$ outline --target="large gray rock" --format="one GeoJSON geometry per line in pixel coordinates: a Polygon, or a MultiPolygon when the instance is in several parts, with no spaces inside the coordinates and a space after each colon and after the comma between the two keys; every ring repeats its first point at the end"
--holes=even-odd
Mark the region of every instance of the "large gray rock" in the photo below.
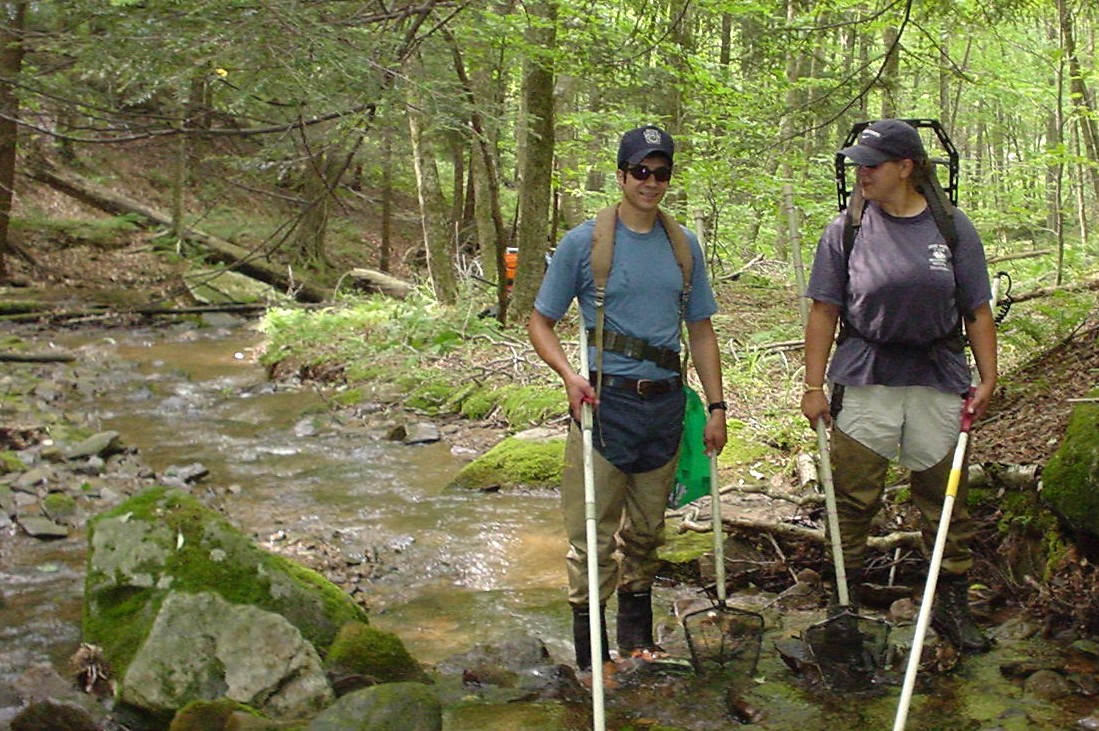
{"type": "Polygon", "coordinates": [[[173,711],[196,699],[212,700],[224,697],[252,706],[276,718],[298,718],[311,715],[327,705],[334,697],[317,653],[296,628],[280,616],[249,606],[229,603],[214,593],[170,593],[163,603],[147,638],[130,665],[121,683],[120,696],[124,702],[157,713],[173,711]]]}
{"type": "MultiPolygon", "coordinates": [[[[131,677],[128,666],[142,653],[142,664],[150,665],[148,638],[155,632],[163,637],[174,637],[165,633],[183,623],[177,604],[187,595],[217,595],[226,607],[245,604],[259,612],[253,616],[280,615],[319,654],[325,653],[341,627],[350,622],[368,623],[367,613],[347,594],[319,574],[282,557],[262,550],[224,518],[182,490],[154,486],[93,519],[89,525],[89,558],[85,584],[84,641],[99,646],[116,675],[128,685],[150,677],[148,667],[131,677]],[[162,615],[162,604],[173,601],[170,613],[162,615]]],[[[224,645],[234,639],[241,658],[266,673],[268,659],[281,662],[296,654],[266,646],[267,635],[258,635],[252,645],[223,629],[231,614],[236,622],[245,610],[234,608],[219,615],[212,609],[201,614],[208,624],[192,623],[193,645],[210,644],[204,652],[224,653],[224,645]]],[[[228,674],[223,678],[193,667],[182,671],[196,681],[176,696],[176,702],[209,698],[211,693],[252,686],[228,674]]],[[[125,689],[127,697],[162,707],[168,696],[157,688],[125,689]]],[[[296,675],[284,675],[284,682],[297,683],[296,675]]],[[[203,606],[214,606],[213,598],[206,597],[203,606]]]]}
{"type": "Polygon", "coordinates": [[[307,731],[442,731],[442,711],[440,702],[429,686],[411,682],[378,685],[346,695],[315,718],[307,727],[307,731]]]}

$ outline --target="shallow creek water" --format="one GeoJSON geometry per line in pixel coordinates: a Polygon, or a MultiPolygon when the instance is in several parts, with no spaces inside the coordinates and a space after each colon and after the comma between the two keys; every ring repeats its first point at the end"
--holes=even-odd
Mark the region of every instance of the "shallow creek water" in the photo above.
{"type": "MultiPolygon", "coordinates": [[[[218,331],[185,329],[169,335],[138,332],[106,338],[71,337],[58,343],[89,356],[120,361],[109,392],[90,401],[101,429],[116,429],[155,471],[199,462],[211,472],[195,489],[211,489],[232,520],[266,546],[313,536],[341,548],[348,556],[376,556],[389,570],[369,584],[372,623],[399,635],[416,659],[431,664],[521,629],[542,639],[558,662],[571,662],[569,618],[563,583],[563,542],[555,493],[480,493],[446,489],[464,460],[445,442],[411,447],[385,440],[376,431],[332,420],[321,396],[308,389],[280,388],[268,383],[252,354],[262,336],[244,327],[218,331]]],[[[45,659],[60,668],[78,644],[84,547],[82,539],[57,542],[19,542],[18,555],[9,555],[2,570],[6,603],[0,634],[0,674],[45,659]]],[[[918,690],[908,729],[1071,729],[1087,705],[1029,700],[997,671],[1002,661],[1048,654],[1049,646],[1021,641],[999,644],[994,652],[918,690]]],[[[889,729],[897,695],[895,688],[862,699],[805,688],[781,663],[768,636],[755,680],[737,679],[737,692],[767,712],[758,729],[889,729]]],[[[608,729],[641,728],[659,722],[703,730],[740,727],[727,711],[725,695],[730,679],[668,676],[609,701],[608,729]],[[629,702],[629,722],[620,721],[616,705],[629,702]]],[[[445,731],[590,729],[582,711],[521,705],[467,708],[448,712],[445,731]]],[[[661,588],[658,597],[665,606],[673,590],[661,588]]],[[[775,634],[790,633],[795,618],[775,634]]]]}

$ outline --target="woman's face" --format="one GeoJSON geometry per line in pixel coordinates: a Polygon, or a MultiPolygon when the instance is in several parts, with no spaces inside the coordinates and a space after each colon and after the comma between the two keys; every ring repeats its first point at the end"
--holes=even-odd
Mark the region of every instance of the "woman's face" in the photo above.
{"type": "Polygon", "coordinates": [[[856,174],[859,183],[867,200],[881,201],[887,199],[902,189],[907,183],[913,168],[913,161],[906,159],[899,159],[881,163],[876,166],[858,166],[856,174]]]}

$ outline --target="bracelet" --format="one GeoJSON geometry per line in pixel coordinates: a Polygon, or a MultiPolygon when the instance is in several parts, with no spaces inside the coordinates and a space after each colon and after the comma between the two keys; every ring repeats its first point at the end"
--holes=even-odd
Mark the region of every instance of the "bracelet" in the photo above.
{"type": "Polygon", "coordinates": [[[824,386],[813,386],[805,383],[804,388],[804,392],[812,392],[819,391],[824,392],[824,386]]]}
{"type": "Polygon", "coordinates": [[[713,413],[714,411],[719,409],[727,412],[728,408],[726,402],[722,401],[714,402],[709,404],[707,408],[708,413],[713,413]]]}

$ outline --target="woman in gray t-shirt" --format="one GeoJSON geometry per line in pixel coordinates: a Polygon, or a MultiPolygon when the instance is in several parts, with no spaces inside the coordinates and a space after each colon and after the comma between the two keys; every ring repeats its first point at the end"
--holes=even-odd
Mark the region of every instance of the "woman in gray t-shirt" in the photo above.
{"type": "MultiPolygon", "coordinates": [[[[933,545],[964,408],[976,419],[986,411],[997,380],[996,338],[985,255],[978,235],[969,219],[943,198],[918,131],[899,119],[875,121],[860,133],[857,144],[840,152],[857,164],[857,183],[866,202],[858,232],[848,253],[844,248],[845,216],[836,217],[821,236],[806,294],[812,301],[805,333],[805,386],[800,409],[813,425],[820,419],[832,425],[831,453],[844,561],[854,590],[862,577],[871,521],[880,508],[888,462],[893,459],[911,470],[912,497],[921,513],[923,539],[927,547],[933,545]],[[958,322],[961,316],[980,379],[972,389],[958,322]],[[953,214],[953,245],[946,239],[932,213],[932,205],[953,214]],[[841,322],[839,342],[829,364],[833,340],[841,322]],[[832,398],[825,396],[826,375],[832,398]]],[[[950,525],[931,625],[964,652],[983,652],[990,644],[970,614],[966,596],[973,526],[965,506],[965,479],[963,475],[950,525]]]]}

